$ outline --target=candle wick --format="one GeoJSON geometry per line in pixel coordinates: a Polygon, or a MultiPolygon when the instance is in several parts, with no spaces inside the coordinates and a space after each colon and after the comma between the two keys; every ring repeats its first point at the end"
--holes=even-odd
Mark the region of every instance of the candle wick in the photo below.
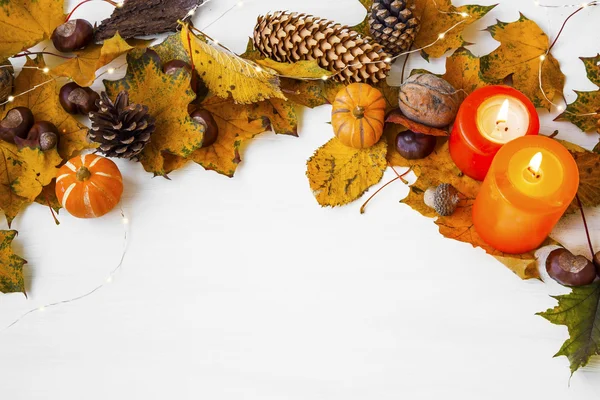
{"type": "Polygon", "coordinates": [[[536,171],[531,168],[531,166],[530,165],[527,169],[533,176],[534,178],[538,179],[542,176],[539,173],[539,171],[536,171]]]}

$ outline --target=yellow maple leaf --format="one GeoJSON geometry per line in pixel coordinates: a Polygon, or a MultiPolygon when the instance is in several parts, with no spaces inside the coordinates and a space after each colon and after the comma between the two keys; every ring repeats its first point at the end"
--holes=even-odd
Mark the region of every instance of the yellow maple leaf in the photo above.
{"type": "Polygon", "coordinates": [[[473,55],[468,49],[461,47],[446,59],[446,71],[442,77],[452,85],[456,90],[461,92],[464,97],[479,88],[494,84],[501,83],[497,80],[489,80],[484,77],[481,71],[480,58],[473,55]]]}
{"type": "Polygon", "coordinates": [[[533,102],[535,106],[550,109],[551,104],[546,98],[552,100],[557,96],[562,95],[566,76],[561,72],[559,62],[548,52],[549,46],[548,38],[538,25],[521,14],[518,20],[510,23],[500,22],[487,28],[493,38],[500,42],[500,46],[490,54],[481,58],[481,69],[484,76],[489,79],[503,80],[511,74],[514,87],[523,92],[533,102]],[[541,78],[544,93],[540,90],[539,71],[542,63],[541,78]]]}
{"type": "Polygon", "coordinates": [[[16,194],[13,186],[18,179],[23,173],[23,163],[19,158],[18,151],[15,145],[0,140],[0,208],[5,215],[9,227],[16,216],[30,201],[23,197],[16,194]]]}
{"type": "Polygon", "coordinates": [[[441,234],[445,237],[468,243],[476,247],[480,247],[496,258],[516,274],[523,279],[528,279],[538,277],[537,263],[533,252],[517,255],[503,253],[491,247],[480,238],[473,225],[471,215],[473,205],[481,184],[465,175],[457,168],[450,156],[447,140],[439,140],[438,145],[432,154],[425,159],[417,160],[408,160],[402,157],[395,149],[395,137],[400,128],[392,126],[387,126],[386,131],[389,146],[388,157],[389,164],[393,166],[411,167],[418,179],[412,186],[408,196],[403,202],[426,217],[437,218],[435,222],[441,234]],[[442,183],[448,183],[454,186],[461,194],[461,202],[453,215],[446,217],[439,216],[436,212],[424,203],[424,192],[430,187],[435,187],[442,183]]]}
{"type": "Polygon", "coordinates": [[[16,194],[33,202],[40,194],[45,186],[49,185],[56,176],[57,166],[63,161],[56,149],[43,151],[26,147],[20,150],[17,155],[18,159],[22,162],[21,174],[12,184],[12,188],[16,194]]]}
{"type": "Polygon", "coordinates": [[[152,135],[150,143],[146,145],[140,156],[140,161],[146,170],[160,176],[166,176],[163,153],[169,153],[183,157],[188,157],[197,149],[201,147],[204,134],[204,127],[192,120],[188,113],[188,105],[196,97],[190,88],[191,75],[183,70],[171,75],[163,73],[160,67],[152,57],[145,53],[137,55],[130,53],[127,58],[128,64],[128,69],[125,77],[116,81],[104,81],[107,92],[111,98],[115,98],[118,93],[124,90],[128,91],[131,102],[148,106],[149,112],[155,119],[156,130],[152,135]]]}
{"type": "Polygon", "coordinates": [[[215,96],[211,96],[202,103],[202,107],[211,112],[219,129],[218,138],[213,145],[194,151],[189,158],[208,170],[212,170],[230,177],[234,175],[236,169],[241,160],[239,149],[244,142],[265,131],[266,127],[262,118],[258,119],[251,119],[249,113],[251,105],[235,104],[232,99],[225,99],[215,96]]]}
{"type": "Polygon", "coordinates": [[[31,47],[45,39],[49,38],[56,27],[65,22],[64,5],[64,0],[6,0],[0,2],[0,59],[5,59],[14,55],[23,50],[31,47]]]}
{"type": "Polygon", "coordinates": [[[218,96],[224,98],[232,97],[236,103],[247,104],[272,98],[286,99],[279,86],[279,79],[275,71],[259,65],[252,61],[243,59],[220,48],[215,47],[192,34],[187,25],[184,25],[181,32],[181,39],[187,44],[189,39],[189,49],[186,47],[200,76],[212,92],[218,96]]]}
{"type": "Polygon", "coordinates": [[[478,20],[484,16],[496,6],[494,5],[490,6],[472,5],[466,5],[458,7],[453,6],[451,0],[439,0],[435,1],[427,0],[415,0],[415,13],[420,19],[420,28],[413,44],[413,48],[422,48],[421,53],[425,59],[432,57],[437,58],[442,56],[447,52],[469,44],[463,39],[462,35],[466,27],[478,20]],[[439,37],[443,34],[442,38],[439,37]]]}
{"type": "Polygon", "coordinates": [[[285,134],[294,136],[298,136],[298,117],[293,103],[289,101],[285,101],[280,99],[271,99],[249,105],[249,118],[252,120],[263,119],[264,121],[265,130],[269,129],[269,126],[276,134],[285,134]]]}
{"type": "Polygon", "coordinates": [[[337,138],[333,138],[317,150],[307,163],[307,175],[311,188],[316,199],[321,206],[337,206],[347,204],[359,198],[372,186],[380,181],[387,166],[386,160],[387,144],[385,140],[381,140],[374,146],[363,149],[356,149],[343,145],[337,138]]]}
{"type": "Polygon", "coordinates": [[[23,273],[23,265],[28,262],[13,252],[12,247],[12,242],[18,233],[13,230],[2,230],[0,233],[0,292],[5,293],[15,293],[20,292],[25,293],[25,289],[23,273]]]}
{"type": "Polygon", "coordinates": [[[283,63],[267,58],[259,60],[256,60],[256,63],[267,68],[271,69],[288,78],[296,78],[319,79],[333,75],[333,73],[327,70],[321,68],[316,60],[306,60],[293,63],[283,63]]]}
{"type": "Polygon", "coordinates": [[[96,71],[102,67],[108,64],[121,55],[135,48],[131,46],[117,33],[113,38],[107,40],[102,44],[92,44],[88,46],[83,50],[75,52],[75,57],[66,62],[55,67],[50,72],[56,76],[66,77],[71,79],[81,86],[86,87],[91,86],[96,78],[96,71]]]}
{"type": "Polygon", "coordinates": [[[57,84],[54,78],[43,72],[45,64],[41,55],[34,59],[28,59],[25,66],[30,67],[22,70],[16,79],[14,88],[15,100],[7,105],[1,114],[3,118],[12,107],[23,106],[30,108],[36,121],[48,121],[52,123],[58,128],[60,136],[58,148],[59,153],[63,159],[68,159],[76,153],[84,149],[94,147],[87,139],[88,128],[81,124],[63,109],[59,102],[57,84]],[[17,94],[27,93],[21,96],[17,94]]]}

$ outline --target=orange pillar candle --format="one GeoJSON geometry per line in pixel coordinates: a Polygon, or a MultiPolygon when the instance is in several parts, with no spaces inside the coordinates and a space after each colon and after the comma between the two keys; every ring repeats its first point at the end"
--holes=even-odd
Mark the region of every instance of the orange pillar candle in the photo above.
{"type": "Polygon", "coordinates": [[[539,118],[534,106],[524,94],[511,87],[495,85],[478,89],[469,95],[461,105],[453,126],[449,142],[449,148],[452,159],[460,170],[465,174],[476,180],[484,180],[495,155],[504,144],[518,137],[529,135],[537,135],[540,127],[539,118]]]}
{"type": "Polygon", "coordinates": [[[474,204],[472,212],[474,227],[482,239],[491,246],[505,253],[516,254],[524,253],[538,248],[547,237],[576,195],[579,184],[578,168],[575,161],[567,149],[557,141],[543,136],[524,136],[508,143],[501,148],[495,157],[474,204]]]}

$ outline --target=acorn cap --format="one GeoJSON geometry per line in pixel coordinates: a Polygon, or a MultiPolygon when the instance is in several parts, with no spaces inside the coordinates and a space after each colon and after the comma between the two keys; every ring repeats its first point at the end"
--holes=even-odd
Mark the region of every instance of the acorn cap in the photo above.
{"type": "Polygon", "coordinates": [[[460,199],[458,190],[448,183],[443,183],[436,187],[432,187],[427,189],[424,195],[424,201],[426,205],[432,208],[441,216],[449,216],[453,214],[456,209],[460,199]]]}

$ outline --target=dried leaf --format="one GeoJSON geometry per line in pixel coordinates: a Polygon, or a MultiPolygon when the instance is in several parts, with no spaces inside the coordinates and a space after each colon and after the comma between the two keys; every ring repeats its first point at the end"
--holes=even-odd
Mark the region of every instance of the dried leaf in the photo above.
{"type": "Polygon", "coordinates": [[[420,17],[421,22],[419,31],[414,41],[413,48],[421,48],[429,46],[421,51],[421,55],[428,61],[429,57],[437,58],[442,56],[447,52],[461,47],[470,44],[463,39],[462,34],[466,27],[478,20],[484,16],[496,6],[465,5],[460,7],[455,7],[451,4],[451,0],[439,0],[435,1],[427,0],[415,0],[416,9],[415,14],[420,17]],[[444,38],[439,39],[439,35],[445,32],[454,26],[452,30],[444,34],[444,38]]]}
{"type": "Polygon", "coordinates": [[[363,21],[357,25],[351,27],[350,29],[357,32],[363,36],[371,36],[370,30],[369,19],[370,12],[372,4],[373,4],[373,0],[359,0],[360,3],[366,8],[367,14],[363,21]]]}
{"type": "Polygon", "coordinates": [[[321,81],[302,81],[285,78],[281,78],[281,89],[285,94],[289,101],[306,107],[313,108],[326,104],[329,104],[329,100],[325,96],[324,85],[325,87],[325,82],[321,81]]]}
{"type": "Polygon", "coordinates": [[[389,114],[386,118],[386,122],[390,122],[401,125],[409,130],[419,133],[426,134],[434,136],[446,137],[449,135],[447,131],[440,129],[432,127],[427,126],[423,124],[411,120],[404,116],[400,110],[396,109],[389,114]]]}
{"type": "Polygon", "coordinates": [[[536,107],[550,109],[551,104],[546,98],[551,100],[556,96],[560,96],[563,92],[565,77],[561,70],[558,62],[551,53],[545,55],[549,47],[548,37],[536,23],[521,14],[519,20],[509,23],[499,21],[494,25],[487,28],[493,38],[500,42],[500,46],[490,54],[481,58],[481,71],[486,79],[497,80],[502,80],[512,75],[514,87],[522,92],[533,102],[536,107]],[[542,64],[541,78],[545,95],[540,91],[539,72],[541,62],[542,64]],[[542,63],[540,56],[544,55],[545,59],[542,63]]]}
{"type": "Polygon", "coordinates": [[[272,99],[253,104],[249,106],[249,118],[252,120],[263,119],[263,125],[267,131],[270,127],[276,134],[283,134],[295,136],[298,136],[298,119],[295,108],[292,102],[286,101],[279,99],[272,99]]]}
{"type": "Polygon", "coordinates": [[[56,76],[66,77],[71,79],[81,86],[87,87],[92,85],[96,78],[96,72],[102,67],[108,64],[121,55],[128,52],[134,48],[121,38],[118,33],[115,36],[105,41],[102,45],[94,44],[88,46],[83,50],[75,52],[75,57],[66,62],[55,67],[51,70],[52,74],[56,76]]]}
{"type": "MultiPolygon", "coordinates": [[[[600,90],[585,92],[575,91],[577,98],[574,102],[568,105],[565,111],[558,116],[554,121],[569,121],[579,127],[582,131],[587,132],[598,131],[600,134],[600,123],[598,122],[600,117],[600,90]]],[[[584,63],[587,73],[588,79],[598,86],[600,86],[600,54],[595,57],[589,58],[580,58],[584,63]]]]}
{"type": "Polygon", "coordinates": [[[307,174],[312,191],[320,206],[337,206],[347,204],[361,197],[369,188],[380,181],[387,166],[386,161],[387,146],[386,141],[382,140],[374,146],[363,149],[356,149],[343,145],[337,138],[333,138],[317,150],[307,163],[307,174]]]}
{"type": "Polygon", "coordinates": [[[327,70],[321,68],[316,60],[306,61],[300,61],[293,63],[281,63],[267,58],[260,60],[256,60],[256,63],[267,68],[274,70],[280,75],[284,75],[288,78],[292,78],[321,79],[333,75],[333,73],[327,70]]]}
{"type": "Polygon", "coordinates": [[[0,41],[0,59],[5,59],[10,57],[23,50],[31,47],[45,39],[49,38],[56,27],[65,22],[64,5],[64,0],[5,0],[0,2],[0,31],[2,34],[0,41]]]}
{"type": "Polygon", "coordinates": [[[260,66],[252,61],[244,60],[239,57],[227,52],[223,49],[211,45],[192,34],[187,25],[183,25],[180,39],[185,42],[189,39],[191,49],[186,49],[191,52],[194,64],[200,76],[213,93],[223,98],[232,97],[236,103],[246,104],[273,98],[286,99],[279,86],[279,79],[274,71],[260,66]]]}
{"type": "MultiPolygon", "coordinates": [[[[580,178],[580,182],[577,194],[584,207],[595,207],[600,205],[600,154],[595,153],[567,141],[559,140],[572,154],[577,164],[580,178]]],[[[575,199],[565,213],[579,212],[579,207],[575,199]]]]}
{"type": "Polygon", "coordinates": [[[212,170],[232,178],[241,159],[239,149],[243,143],[266,130],[263,119],[251,120],[249,113],[251,106],[234,103],[232,99],[225,99],[215,96],[211,96],[202,103],[202,107],[211,112],[218,126],[219,130],[217,141],[211,146],[194,151],[189,158],[208,170],[212,170]]]}
{"type": "Polygon", "coordinates": [[[32,202],[35,201],[42,191],[43,187],[49,185],[56,176],[57,168],[63,160],[55,149],[44,151],[38,149],[24,148],[17,153],[18,161],[22,162],[22,172],[20,176],[12,182],[12,188],[16,194],[32,202]]]}
{"type": "Polygon", "coordinates": [[[5,293],[16,293],[18,292],[25,293],[25,289],[23,273],[23,266],[28,262],[13,252],[12,247],[12,243],[17,234],[17,231],[11,230],[2,230],[0,233],[0,292],[5,293]]]}
{"type": "Polygon", "coordinates": [[[14,93],[19,94],[29,91],[26,95],[16,96],[14,102],[10,103],[10,107],[6,107],[2,113],[3,119],[9,109],[19,106],[24,106],[30,108],[34,115],[36,121],[50,121],[59,129],[60,137],[58,151],[63,159],[69,159],[73,155],[81,150],[94,147],[87,139],[88,128],[81,124],[63,109],[59,102],[57,85],[55,80],[41,70],[46,66],[41,55],[34,59],[28,59],[25,65],[31,67],[35,67],[39,69],[31,68],[23,69],[16,79],[14,93]],[[41,85],[34,90],[30,91],[36,85],[41,85]]]}
{"type": "Polygon", "coordinates": [[[61,203],[58,200],[55,189],[55,178],[49,184],[43,187],[42,191],[35,200],[35,202],[44,206],[51,207],[57,214],[62,207],[61,203]]]}
{"type": "Polygon", "coordinates": [[[15,145],[0,140],[0,206],[6,217],[9,227],[16,216],[30,201],[16,194],[13,186],[18,179],[23,173],[23,163],[19,158],[17,149],[15,145]]]}
{"type": "Polygon", "coordinates": [[[592,355],[600,355],[600,281],[590,285],[573,288],[570,294],[558,296],[552,296],[559,302],[555,308],[536,314],[541,316],[554,324],[568,326],[569,337],[555,356],[565,356],[569,359],[571,374],[581,367],[586,366],[592,355]]]}
{"type": "Polygon", "coordinates": [[[476,247],[481,247],[488,253],[494,256],[502,263],[523,279],[539,277],[534,252],[517,255],[506,254],[499,251],[486,244],[478,235],[473,225],[471,216],[473,205],[481,184],[461,173],[452,160],[448,148],[448,142],[440,140],[436,149],[429,157],[419,160],[408,160],[402,157],[395,149],[395,137],[398,129],[390,125],[386,130],[389,145],[388,156],[388,162],[393,166],[411,167],[418,179],[412,186],[408,197],[402,201],[426,217],[439,217],[434,221],[439,227],[440,233],[445,237],[468,243],[476,247]],[[441,217],[424,203],[424,193],[428,188],[437,186],[442,183],[448,183],[454,186],[461,194],[461,201],[455,213],[448,217],[441,217]]]}
{"type": "Polygon", "coordinates": [[[181,35],[177,33],[169,36],[162,42],[156,46],[152,46],[151,49],[155,51],[159,56],[163,63],[168,62],[172,60],[180,60],[189,63],[190,59],[188,52],[186,49],[187,44],[184,45],[182,41],[181,35]]]}
{"type": "Polygon", "coordinates": [[[479,88],[493,84],[498,84],[502,81],[496,80],[490,80],[485,78],[481,71],[481,62],[480,58],[473,55],[468,49],[461,47],[446,59],[446,72],[441,77],[447,81],[458,91],[462,93],[464,97],[479,88]]]}
{"type": "Polygon", "coordinates": [[[156,129],[152,136],[150,143],[145,147],[140,156],[140,160],[146,171],[162,176],[166,175],[163,154],[166,152],[183,157],[188,157],[197,149],[201,147],[204,134],[204,127],[191,119],[188,113],[188,104],[196,97],[190,88],[191,75],[184,70],[172,75],[164,74],[153,58],[146,54],[137,56],[132,53],[127,56],[128,68],[125,78],[115,81],[104,81],[107,92],[112,99],[121,91],[126,89],[129,93],[130,101],[148,106],[149,112],[155,119],[156,129]]]}

